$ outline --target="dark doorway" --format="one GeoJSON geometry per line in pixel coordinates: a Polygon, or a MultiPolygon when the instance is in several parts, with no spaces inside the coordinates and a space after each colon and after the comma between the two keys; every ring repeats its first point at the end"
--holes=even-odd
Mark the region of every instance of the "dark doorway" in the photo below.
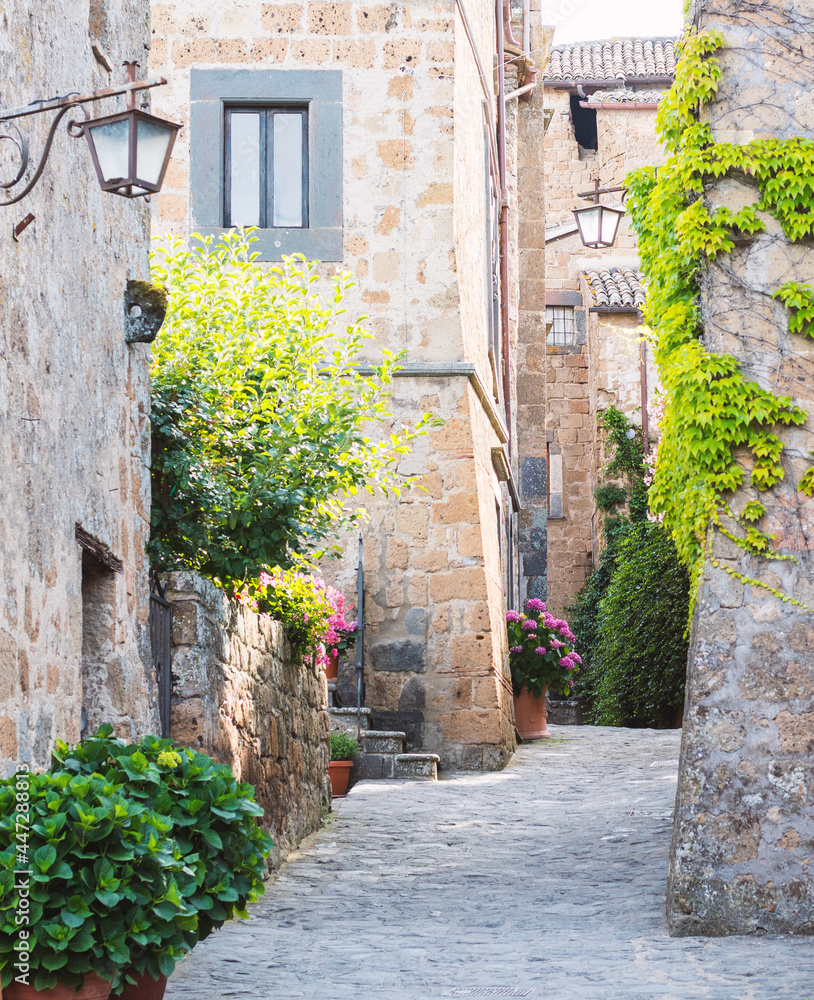
{"type": "Polygon", "coordinates": [[[580,103],[582,99],[576,94],[570,94],[571,117],[576,140],[579,146],[580,158],[591,158],[598,150],[598,139],[596,109],[583,108],[580,103]]]}
{"type": "Polygon", "coordinates": [[[81,732],[82,737],[95,733],[101,723],[109,720],[104,717],[105,707],[109,700],[110,672],[113,665],[115,650],[116,591],[115,573],[87,551],[82,550],[82,660],[81,669],[82,691],[81,732]]]}

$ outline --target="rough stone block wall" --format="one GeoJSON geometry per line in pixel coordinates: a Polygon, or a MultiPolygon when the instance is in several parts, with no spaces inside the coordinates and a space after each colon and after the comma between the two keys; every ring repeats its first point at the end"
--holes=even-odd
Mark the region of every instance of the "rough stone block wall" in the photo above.
{"type": "MultiPolygon", "coordinates": [[[[701,291],[706,347],[737,356],[745,376],[777,394],[789,396],[810,415],[804,426],[783,432],[785,479],[764,494],[743,486],[728,503],[738,513],[748,500],[759,498],[768,511],[758,526],[775,537],[776,552],[794,556],[796,561],[755,560],[721,535],[714,536],[709,553],[721,566],[706,565],[694,617],[688,665],[688,690],[668,891],[668,915],[672,934],[814,934],[814,881],[811,870],[814,824],[814,618],[807,608],[791,606],[764,588],[745,586],[726,572],[726,568],[761,581],[814,608],[814,502],[796,489],[809,464],[814,407],[810,341],[788,331],[788,314],[770,295],[784,281],[810,282],[814,267],[814,251],[807,243],[789,244],[776,220],[759,212],[767,230],[706,269],[701,291]]],[[[733,17],[730,3],[711,0],[696,6],[696,25],[721,30],[726,40],[719,95],[707,113],[717,140],[738,143],[765,136],[814,138],[814,111],[807,68],[814,56],[812,4],[790,0],[752,10],[747,19],[733,17]]],[[[733,178],[718,181],[707,194],[711,206],[726,205],[735,210],[760,199],[758,190],[733,178]]]]}
{"type": "Polygon", "coordinates": [[[330,806],[327,692],[324,671],[311,662],[299,663],[292,657],[282,624],[257,614],[229,598],[212,583],[190,572],[167,574],[167,595],[173,606],[172,652],[173,656],[172,739],[209,754],[231,767],[237,779],[255,785],[256,797],[265,810],[265,823],[276,844],[271,863],[277,864],[307,835],[319,829],[322,815],[330,806]]]}
{"type": "MultiPolygon", "coordinates": [[[[60,124],[45,172],[33,192],[13,207],[4,207],[0,259],[0,649],[0,774],[16,766],[47,767],[54,738],[72,741],[101,721],[112,722],[120,735],[131,739],[153,726],[148,620],[148,576],[144,553],[150,522],[149,345],[125,343],[125,292],[128,280],[148,278],[149,212],[144,200],[128,200],[100,191],[85,139],[70,138],[64,127],[70,116],[60,124]],[[77,538],[77,524],[108,562],[88,561],[77,538]],[[36,219],[15,242],[10,229],[30,212],[36,219]]],[[[92,3],[40,4],[11,0],[3,5],[3,41],[0,52],[4,108],[61,94],[91,91],[124,82],[123,60],[146,62],[148,3],[144,0],[96,0],[92,3]],[[102,44],[114,69],[111,73],[93,56],[93,40],[102,44]]],[[[32,164],[37,164],[52,116],[47,113],[17,122],[30,141],[32,164]]],[[[85,106],[98,116],[124,109],[123,97],[85,106]]],[[[11,179],[17,168],[10,141],[3,144],[3,180],[11,179]]]]}

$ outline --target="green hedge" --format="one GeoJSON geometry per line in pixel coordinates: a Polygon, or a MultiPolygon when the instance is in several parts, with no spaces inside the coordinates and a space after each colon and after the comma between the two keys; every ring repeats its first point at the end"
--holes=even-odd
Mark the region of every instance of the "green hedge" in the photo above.
{"type": "Polygon", "coordinates": [[[685,634],[689,605],[689,578],[685,568],[678,562],[675,546],[669,534],[661,525],[645,521],[633,525],[617,545],[614,570],[598,604],[595,625],[598,640],[595,644],[592,668],[593,721],[597,724],[666,727],[674,725],[676,715],[683,705],[688,645],[685,634]]]}

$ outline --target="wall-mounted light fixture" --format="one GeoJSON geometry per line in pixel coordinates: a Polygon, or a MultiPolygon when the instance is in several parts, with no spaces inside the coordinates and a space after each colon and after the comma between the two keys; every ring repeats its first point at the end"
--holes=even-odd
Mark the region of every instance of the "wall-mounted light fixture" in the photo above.
{"type": "Polygon", "coordinates": [[[624,209],[600,204],[600,194],[626,191],[622,186],[601,189],[596,179],[594,191],[579,193],[578,197],[594,201],[591,206],[573,210],[583,245],[590,248],[608,248],[614,245],[621,217],[626,213],[624,209]]]}
{"type": "Polygon", "coordinates": [[[85,117],[84,121],[69,120],[67,130],[72,137],[87,137],[93,163],[102,190],[133,198],[160,191],[177,132],[181,126],[135,108],[135,92],[166,84],[166,79],[136,82],[135,73],[138,62],[126,62],[128,80],[124,85],[82,95],[72,94],[0,112],[0,139],[10,141],[17,147],[20,163],[16,176],[9,182],[0,182],[0,188],[9,191],[22,182],[29,165],[28,142],[12,120],[51,111],[57,112],[51,124],[40,161],[35,171],[22,190],[5,200],[0,200],[0,206],[15,204],[29,194],[42,175],[59,124],[69,110],[79,107],[85,117]],[[82,104],[127,94],[127,111],[97,119],[89,120],[82,104]]]}

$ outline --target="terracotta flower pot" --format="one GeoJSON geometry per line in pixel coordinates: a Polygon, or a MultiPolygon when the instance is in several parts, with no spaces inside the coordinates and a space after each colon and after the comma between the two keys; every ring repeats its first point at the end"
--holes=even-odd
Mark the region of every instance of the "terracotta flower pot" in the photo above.
{"type": "Polygon", "coordinates": [[[546,688],[539,697],[533,696],[525,686],[519,695],[514,696],[515,721],[517,729],[524,741],[550,737],[547,727],[546,688]]]}
{"type": "Polygon", "coordinates": [[[331,680],[336,679],[338,675],[339,654],[337,653],[336,655],[328,654],[328,662],[325,667],[325,673],[326,679],[331,680]]]}
{"type": "Polygon", "coordinates": [[[332,787],[332,794],[334,798],[339,797],[344,797],[347,793],[352,761],[330,761],[328,769],[332,787]]]}
{"type": "Polygon", "coordinates": [[[83,986],[78,993],[73,986],[64,985],[60,983],[54,988],[40,991],[35,989],[33,985],[26,985],[14,982],[8,985],[3,992],[4,1000],[108,1000],[112,986],[111,982],[103,979],[95,974],[89,973],[84,975],[83,986]]]}
{"type": "Polygon", "coordinates": [[[135,985],[126,984],[118,1000],[163,1000],[167,983],[167,976],[160,976],[157,982],[146,973],[141,974],[131,973],[132,978],[136,980],[135,985]]]}

